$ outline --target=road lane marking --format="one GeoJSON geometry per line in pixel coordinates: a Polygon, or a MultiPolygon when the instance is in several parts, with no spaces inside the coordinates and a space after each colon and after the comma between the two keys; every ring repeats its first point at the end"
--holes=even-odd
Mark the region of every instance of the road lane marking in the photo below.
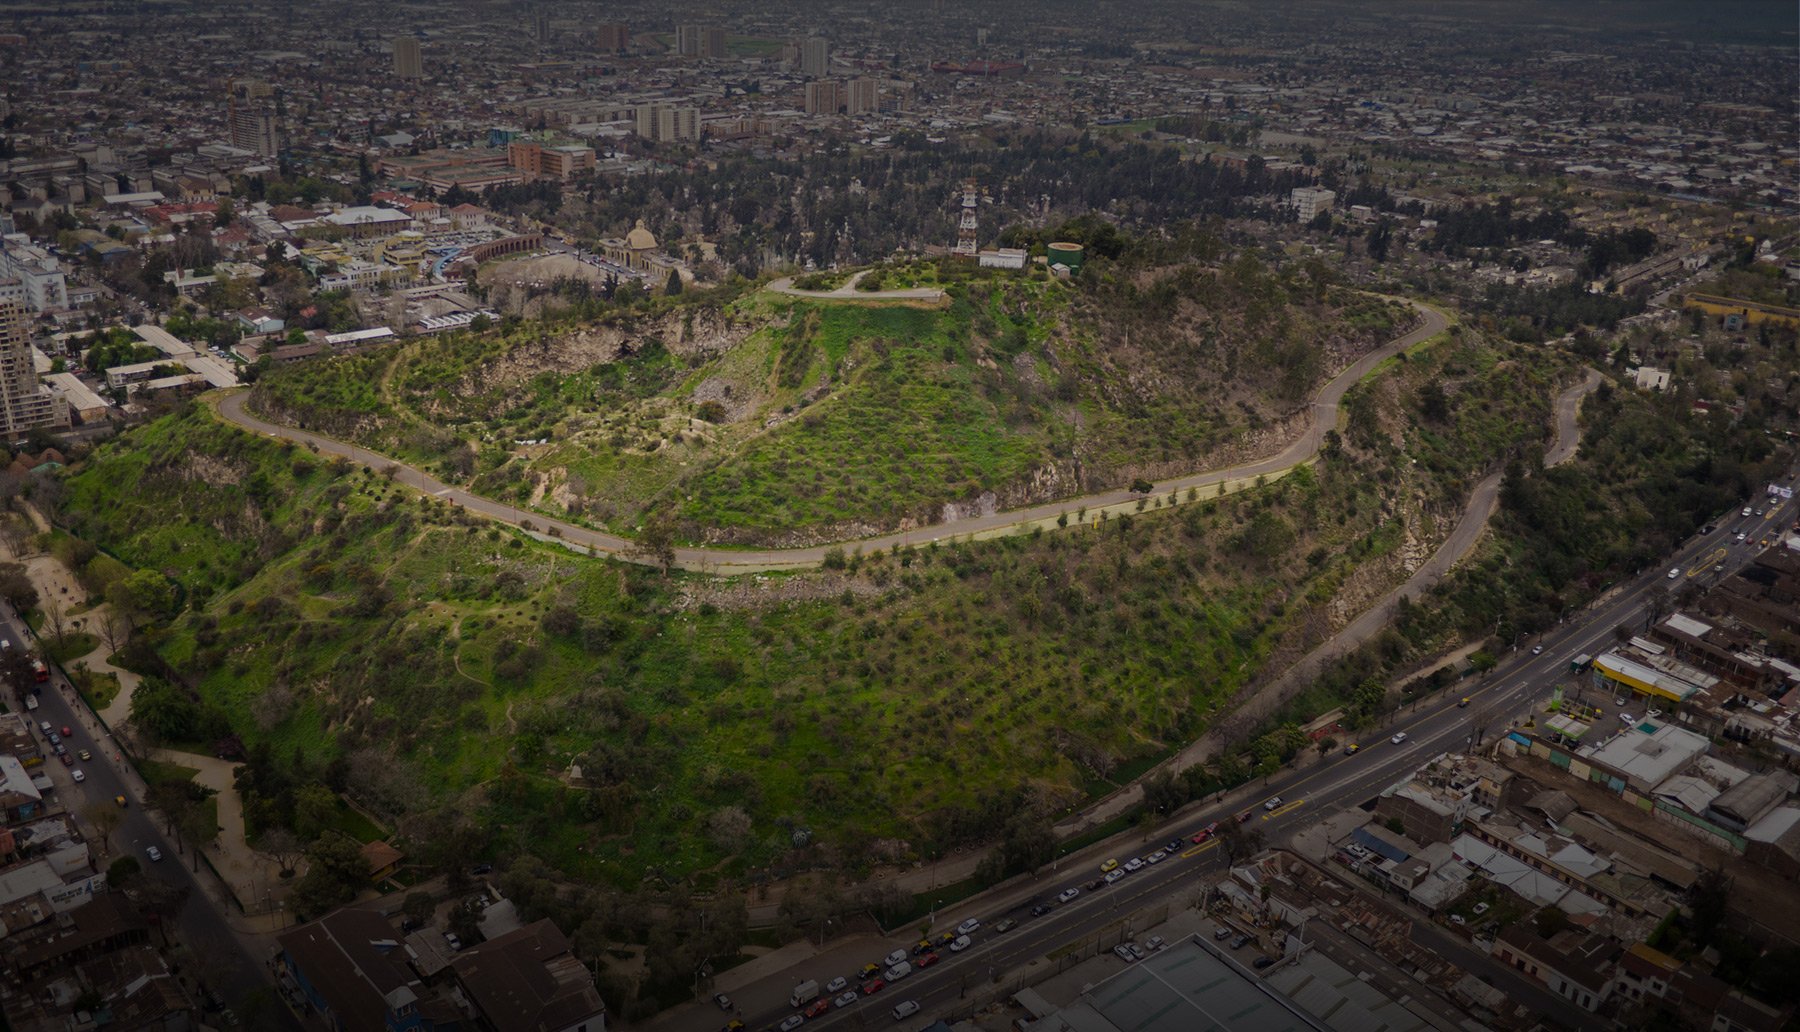
{"type": "Polygon", "coordinates": [[[1219,846],[1219,840],[1215,837],[1208,840],[1204,843],[1186,851],[1179,855],[1183,858],[1189,858],[1219,846]]]}
{"type": "Polygon", "coordinates": [[[1276,809],[1268,812],[1263,815],[1262,819],[1265,821],[1281,817],[1305,804],[1305,799],[1299,799],[1289,803],[1287,803],[1276,809]]]}

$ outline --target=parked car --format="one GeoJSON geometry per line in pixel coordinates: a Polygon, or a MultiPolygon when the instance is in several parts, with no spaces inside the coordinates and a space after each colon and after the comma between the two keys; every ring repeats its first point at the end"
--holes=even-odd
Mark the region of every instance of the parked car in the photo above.
{"type": "Polygon", "coordinates": [[[61,735],[65,738],[72,737],[72,732],[69,726],[66,725],[61,728],[61,735]]]}
{"type": "Polygon", "coordinates": [[[1233,934],[1233,930],[1229,926],[1221,925],[1215,929],[1213,936],[1216,941],[1222,941],[1228,938],[1233,934]]]}
{"type": "Polygon", "coordinates": [[[819,1017],[827,1013],[830,1008],[830,1001],[822,997],[806,1008],[802,1013],[804,1017],[810,1019],[819,1017]]]}
{"type": "Polygon", "coordinates": [[[77,757],[83,761],[92,761],[92,755],[89,749],[83,748],[78,750],[77,751],[77,757]]]}
{"type": "Polygon", "coordinates": [[[1246,933],[1240,933],[1232,939],[1229,945],[1231,950],[1236,950],[1247,944],[1252,937],[1246,933]]]}
{"type": "Polygon", "coordinates": [[[1125,944],[1119,944],[1114,947],[1112,952],[1123,961],[1129,963],[1135,959],[1130,951],[1125,944]]]}
{"type": "Polygon", "coordinates": [[[1079,888],[1071,887],[1060,892],[1056,899],[1059,904],[1066,904],[1074,900],[1079,894],[1079,888]]]}
{"type": "Polygon", "coordinates": [[[914,955],[918,955],[931,950],[932,946],[931,941],[927,938],[915,943],[911,950],[914,955]]]}
{"type": "Polygon", "coordinates": [[[937,964],[941,958],[939,953],[934,951],[925,953],[918,958],[916,963],[917,967],[922,969],[937,964]]]}
{"type": "Polygon", "coordinates": [[[971,934],[980,928],[981,924],[979,919],[970,918],[959,924],[956,929],[958,936],[966,936],[971,934]]]}
{"type": "Polygon", "coordinates": [[[1106,875],[1104,879],[1104,883],[1109,885],[1115,883],[1124,877],[1128,873],[1123,869],[1115,869],[1106,875]]]}
{"type": "Polygon", "coordinates": [[[792,1014],[781,1022],[778,1027],[781,1032],[789,1032],[800,1027],[804,1023],[805,1019],[801,1014],[792,1014]]]}
{"type": "Polygon", "coordinates": [[[71,767],[75,761],[73,757],[66,752],[59,752],[58,756],[60,760],[65,767],[71,767]]]}
{"type": "Polygon", "coordinates": [[[860,969],[858,977],[862,980],[867,980],[880,973],[882,969],[879,965],[871,963],[865,965],[860,969]]]}
{"type": "Polygon", "coordinates": [[[1159,936],[1150,936],[1145,943],[1146,948],[1152,951],[1159,951],[1165,948],[1167,944],[1163,938],[1159,936]]]}
{"type": "Polygon", "coordinates": [[[442,935],[452,951],[459,952],[463,949],[463,945],[459,937],[454,932],[446,932],[442,935]]]}
{"type": "Polygon", "coordinates": [[[160,862],[163,855],[157,846],[152,845],[146,848],[146,854],[152,862],[160,862]]]}
{"type": "Polygon", "coordinates": [[[1125,863],[1124,869],[1130,872],[1134,872],[1142,869],[1145,865],[1145,860],[1140,857],[1134,857],[1125,863]]]}
{"type": "Polygon", "coordinates": [[[972,939],[967,935],[960,935],[952,942],[949,947],[952,952],[962,952],[972,946],[972,939]]]}
{"type": "Polygon", "coordinates": [[[842,976],[839,976],[826,983],[824,990],[826,994],[834,994],[839,993],[848,988],[848,979],[842,976]]]}
{"type": "Polygon", "coordinates": [[[906,951],[897,949],[886,956],[884,960],[884,966],[890,967],[907,959],[907,955],[906,951]]]}
{"type": "Polygon", "coordinates": [[[1175,854],[1181,852],[1184,846],[1183,838],[1177,837],[1165,844],[1164,850],[1171,854],[1175,854]]]}
{"type": "Polygon", "coordinates": [[[1116,859],[1108,859],[1099,866],[1102,873],[1108,873],[1120,866],[1120,861],[1116,859]]]}
{"type": "Polygon", "coordinates": [[[1197,845],[1203,843],[1209,839],[1213,833],[1210,827],[1204,828],[1194,834],[1191,839],[1192,843],[1197,845]]]}
{"type": "Polygon", "coordinates": [[[1009,917],[998,921],[993,929],[997,933],[1005,933],[1017,925],[1017,920],[1009,917]]]}
{"type": "Polygon", "coordinates": [[[1166,851],[1159,849],[1150,855],[1145,862],[1150,865],[1153,865],[1161,862],[1169,856],[1166,851]]]}
{"type": "Polygon", "coordinates": [[[895,1021],[899,1021],[918,1013],[921,1006],[914,1000],[909,999],[898,1004],[891,1010],[895,1021]]]}
{"type": "Polygon", "coordinates": [[[121,794],[115,796],[115,803],[121,808],[128,808],[128,802],[127,797],[121,794]]]}
{"type": "Polygon", "coordinates": [[[1143,960],[1147,955],[1147,951],[1143,948],[1134,942],[1125,944],[1135,960],[1143,960]]]}
{"type": "Polygon", "coordinates": [[[838,1008],[848,1006],[856,1002],[857,996],[856,991],[847,991],[837,996],[833,1001],[833,1005],[838,1008]]]}
{"type": "Polygon", "coordinates": [[[1054,908],[1049,904],[1040,903],[1033,906],[1030,911],[1031,916],[1036,917],[1040,917],[1050,912],[1054,908]]]}
{"type": "Polygon", "coordinates": [[[1238,824],[1247,823],[1251,818],[1253,814],[1253,809],[1247,809],[1238,813],[1235,818],[1238,824]]]}
{"type": "Polygon", "coordinates": [[[1346,755],[1355,755],[1360,749],[1360,745],[1357,743],[1351,743],[1345,746],[1344,753],[1346,755]]]}
{"type": "Polygon", "coordinates": [[[83,782],[85,779],[85,774],[81,769],[77,768],[72,771],[72,778],[74,782],[79,783],[83,782]]]}
{"type": "Polygon", "coordinates": [[[876,978],[871,978],[862,985],[862,993],[865,995],[871,995],[885,988],[886,982],[882,979],[878,977],[876,978]]]}
{"type": "Polygon", "coordinates": [[[713,998],[714,1004],[724,1011],[730,1011],[732,1008],[732,1002],[726,994],[720,993],[716,993],[713,998]]]}
{"type": "Polygon", "coordinates": [[[1265,811],[1272,811],[1282,805],[1283,801],[1280,796],[1275,796],[1266,801],[1263,807],[1265,811]]]}

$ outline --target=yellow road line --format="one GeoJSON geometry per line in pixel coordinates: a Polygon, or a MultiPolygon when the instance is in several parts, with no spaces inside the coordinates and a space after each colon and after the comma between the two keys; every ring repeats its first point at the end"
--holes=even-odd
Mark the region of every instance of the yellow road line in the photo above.
{"type": "Polygon", "coordinates": [[[1296,809],[1304,804],[1305,800],[1301,799],[1287,803],[1273,811],[1268,812],[1264,814],[1262,819],[1266,821],[1272,819],[1282,816],[1296,809]]]}
{"type": "Polygon", "coordinates": [[[1219,845],[1219,840],[1215,837],[1199,845],[1180,854],[1182,858],[1188,858],[1207,851],[1216,847],[1219,845]]]}

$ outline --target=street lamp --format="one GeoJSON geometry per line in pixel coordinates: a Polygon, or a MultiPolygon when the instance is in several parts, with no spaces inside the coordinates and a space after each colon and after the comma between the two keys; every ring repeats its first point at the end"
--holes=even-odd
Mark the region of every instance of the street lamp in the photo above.
{"type": "Polygon", "coordinates": [[[933,903],[929,911],[928,922],[928,928],[935,928],[935,910],[940,906],[943,901],[937,898],[933,903]]]}

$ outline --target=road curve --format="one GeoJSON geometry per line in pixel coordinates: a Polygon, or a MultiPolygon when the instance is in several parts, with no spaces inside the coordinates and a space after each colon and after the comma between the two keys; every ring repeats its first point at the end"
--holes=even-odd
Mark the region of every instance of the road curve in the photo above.
{"type": "MultiPolygon", "coordinates": [[[[869,538],[790,549],[734,549],[687,547],[674,549],[674,566],[696,572],[728,574],[812,568],[821,564],[832,549],[886,550],[892,547],[988,538],[1039,528],[1049,531],[1136,512],[1146,496],[1124,489],[1116,490],[869,538]]],[[[653,562],[630,539],[565,522],[457,488],[380,453],[289,426],[268,422],[246,411],[247,390],[215,395],[218,415],[248,431],[288,440],[383,471],[391,470],[395,481],[502,523],[518,526],[529,523],[528,533],[577,548],[637,562],[653,562]]],[[[1312,403],[1312,422],[1302,435],[1276,455],[1239,466],[1196,473],[1157,484],[1155,496],[1165,507],[1218,495],[1219,491],[1203,495],[1198,489],[1218,486],[1229,493],[1276,479],[1318,456],[1326,432],[1338,426],[1340,403],[1348,390],[1388,358],[1443,331],[1450,324],[1444,315],[1431,307],[1408,301],[1423,317],[1418,327],[1362,357],[1327,383],[1312,403]]]]}
{"type": "MultiPolygon", "coordinates": [[[[1389,624],[1402,598],[1416,602],[1475,547],[1497,507],[1502,474],[1496,471],[1477,482],[1455,527],[1431,556],[1405,580],[1267,683],[1245,690],[1226,708],[1232,713],[1262,721],[1320,675],[1328,664],[1371,639],[1389,624]]],[[[1178,770],[1207,760],[1227,745],[1222,730],[1208,730],[1181,751],[1124,788],[1065,820],[1055,831],[1064,839],[1126,813],[1140,800],[1142,781],[1157,769],[1178,770]]],[[[1555,400],[1555,440],[1546,455],[1546,467],[1567,460],[1578,448],[1580,437],[1576,416],[1581,400],[1598,387],[1603,378],[1590,368],[1583,380],[1560,393],[1555,400]]]]}
{"type": "Polygon", "coordinates": [[[946,300],[946,294],[942,289],[925,287],[862,291],[856,289],[857,284],[867,275],[869,270],[854,273],[842,286],[826,291],[804,290],[794,286],[794,277],[788,276],[771,281],[765,289],[771,292],[792,297],[810,299],[864,301],[897,300],[902,301],[925,301],[939,304],[946,300]]]}

